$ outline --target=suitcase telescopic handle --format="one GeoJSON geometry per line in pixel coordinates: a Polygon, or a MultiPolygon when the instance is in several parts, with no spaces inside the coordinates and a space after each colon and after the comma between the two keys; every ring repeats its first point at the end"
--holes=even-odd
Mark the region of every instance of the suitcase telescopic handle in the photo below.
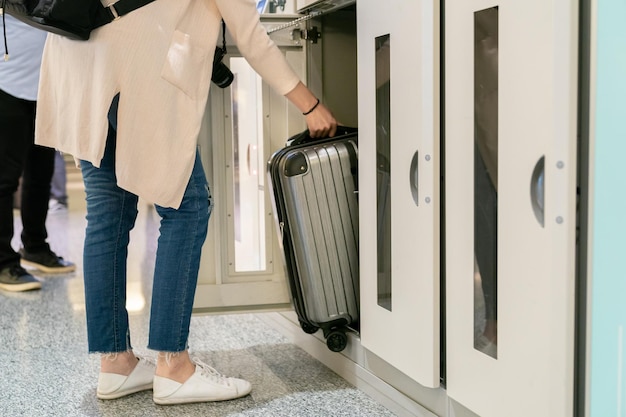
{"type": "Polygon", "coordinates": [[[409,176],[410,188],[413,199],[417,207],[419,205],[419,182],[418,184],[419,176],[419,151],[416,151],[413,156],[410,167],[409,176]]]}

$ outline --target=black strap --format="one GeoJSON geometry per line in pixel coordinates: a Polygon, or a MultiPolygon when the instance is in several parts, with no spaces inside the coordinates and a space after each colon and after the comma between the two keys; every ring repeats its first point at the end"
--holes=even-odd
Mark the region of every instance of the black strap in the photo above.
{"type": "Polygon", "coordinates": [[[224,21],[224,20],[221,21],[222,29],[222,50],[225,55],[227,53],[226,46],[226,25],[224,21]]]}
{"type": "Polygon", "coordinates": [[[2,11],[2,22],[3,26],[4,46],[5,48],[4,61],[8,61],[9,59],[8,47],[6,31],[5,14],[4,9],[6,4],[6,0],[1,0],[2,2],[0,6],[0,10],[2,11]]]}
{"type": "Polygon", "coordinates": [[[116,19],[137,9],[154,1],[155,0],[119,0],[119,1],[110,6],[101,8],[95,23],[94,29],[111,22],[116,19]]]}

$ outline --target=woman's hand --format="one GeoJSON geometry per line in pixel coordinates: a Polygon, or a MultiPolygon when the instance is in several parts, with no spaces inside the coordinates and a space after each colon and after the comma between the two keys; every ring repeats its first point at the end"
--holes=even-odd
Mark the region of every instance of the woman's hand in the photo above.
{"type": "Polygon", "coordinates": [[[337,126],[337,122],[329,109],[319,101],[307,87],[301,82],[292,90],[285,95],[305,116],[306,123],[311,137],[316,138],[327,137],[331,137],[336,134],[337,126]]]}
{"type": "Polygon", "coordinates": [[[335,135],[337,128],[337,122],[328,108],[320,103],[312,112],[305,116],[310,136],[314,138],[332,137],[335,135]]]}

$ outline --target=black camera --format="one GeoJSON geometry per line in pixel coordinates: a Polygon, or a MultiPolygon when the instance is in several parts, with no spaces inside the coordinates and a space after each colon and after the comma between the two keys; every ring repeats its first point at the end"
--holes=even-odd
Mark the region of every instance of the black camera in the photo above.
{"type": "Polygon", "coordinates": [[[234,79],[234,75],[226,65],[222,61],[225,54],[225,49],[220,48],[216,46],[213,63],[213,67],[211,81],[221,88],[225,88],[229,86],[234,79]]]}

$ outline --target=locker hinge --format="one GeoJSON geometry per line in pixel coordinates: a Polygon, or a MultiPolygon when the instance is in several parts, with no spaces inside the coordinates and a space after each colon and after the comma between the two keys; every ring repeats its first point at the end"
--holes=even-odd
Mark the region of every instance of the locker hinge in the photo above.
{"type": "Polygon", "coordinates": [[[321,37],[321,33],[322,32],[318,31],[317,25],[305,30],[300,30],[300,38],[306,40],[307,40],[314,44],[317,44],[318,39],[322,38],[321,37]]]}
{"type": "MultiPolygon", "coordinates": [[[[303,29],[297,28],[291,31],[291,36],[292,40],[297,40],[299,39],[308,40],[312,43],[317,43],[318,39],[321,38],[321,33],[315,25],[309,29],[303,29]]],[[[291,27],[298,26],[302,23],[312,19],[323,13],[319,12],[312,12],[306,15],[289,22],[272,28],[267,31],[268,35],[291,27]]]]}

